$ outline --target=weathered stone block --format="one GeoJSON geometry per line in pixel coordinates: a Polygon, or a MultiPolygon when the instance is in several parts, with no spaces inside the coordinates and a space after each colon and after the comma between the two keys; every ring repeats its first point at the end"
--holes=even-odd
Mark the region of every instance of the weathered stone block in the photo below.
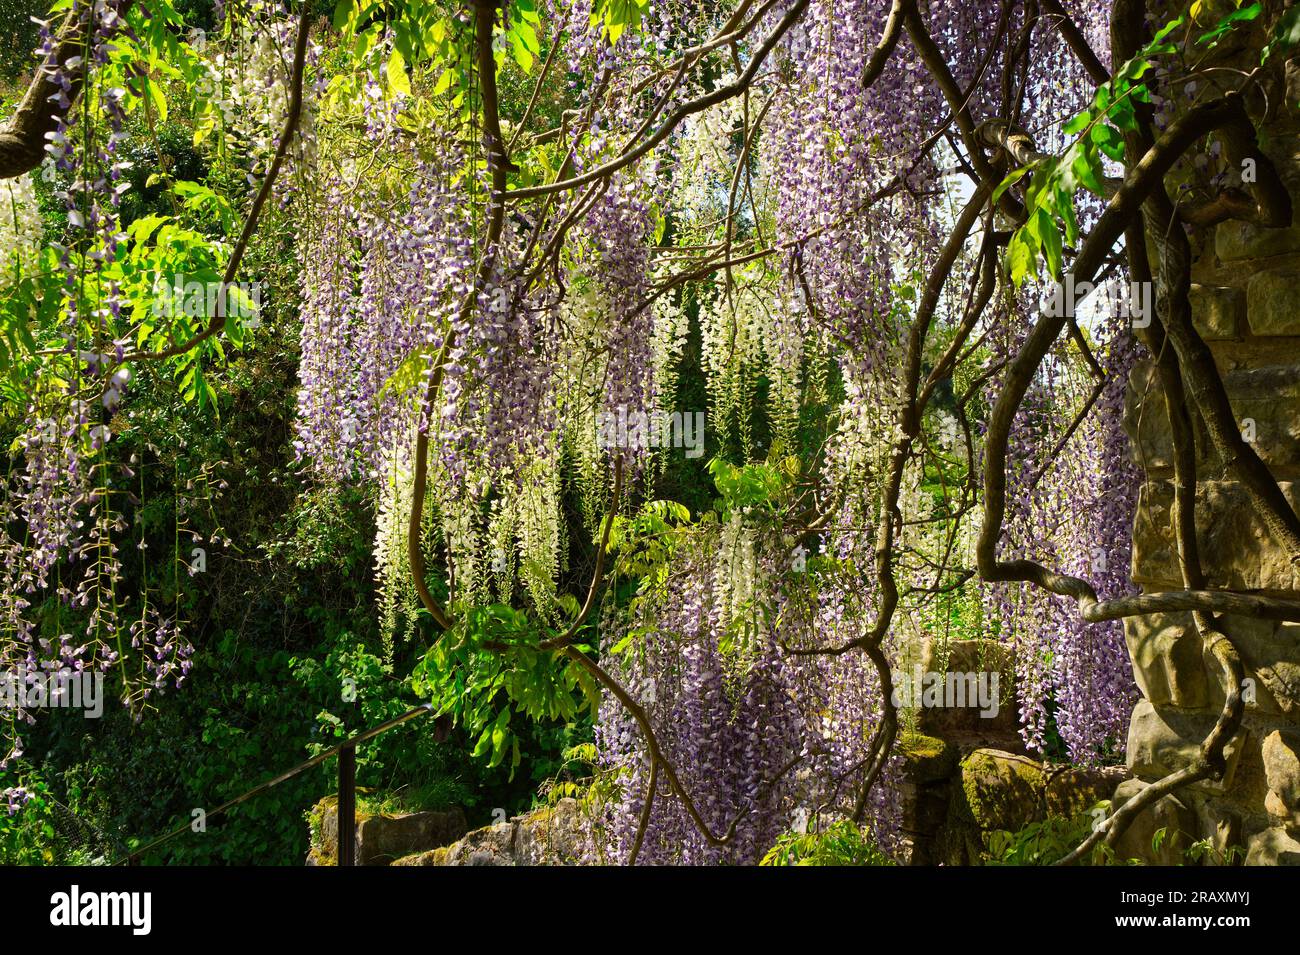
{"type": "Polygon", "coordinates": [[[958,750],[954,745],[942,739],[917,733],[907,733],[899,739],[899,751],[904,760],[905,774],[908,780],[916,784],[925,784],[947,779],[953,774],[957,764],[958,750]]]}
{"type": "Polygon", "coordinates": [[[1123,767],[1085,768],[1041,763],[1024,755],[984,747],[971,752],[960,764],[945,824],[935,839],[937,858],[950,865],[978,863],[985,851],[986,837],[993,831],[1015,832],[1051,816],[1072,817],[1107,799],[1127,772],[1123,767]]]}
{"type": "Polygon", "coordinates": [[[1212,829],[1211,844],[1219,858],[1215,861],[1231,864],[1239,860],[1244,848],[1241,835],[1242,831],[1242,822],[1240,817],[1234,813],[1220,811],[1207,827],[1212,829]]]}
{"type": "MultiPolygon", "coordinates": [[[[1224,616],[1221,622],[1240,653],[1250,684],[1246,685],[1248,710],[1264,714],[1277,715],[1300,712],[1300,625],[1234,616],[1224,616]]],[[[1210,698],[1210,707],[1218,708],[1223,702],[1223,691],[1216,682],[1210,698]]],[[[1213,665],[1207,654],[1207,666],[1213,665]]]]}
{"type": "MultiPolygon", "coordinates": [[[[1219,712],[1225,699],[1221,667],[1198,634],[1191,613],[1175,613],[1130,618],[1125,621],[1125,635],[1134,674],[1144,697],[1155,705],[1219,712]]],[[[1240,653],[1250,684],[1246,685],[1248,711],[1277,715],[1300,711],[1300,624],[1289,624],[1225,614],[1220,622],[1240,653]]]]}
{"type": "Polygon", "coordinates": [[[1123,426],[1129,440],[1132,460],[1140,466],[1150,470],[1173,468],[1173,457],[1168,414],[1153,363],[1149,361],[1138,361],[1130,373],[1128,386],[1126,390],[1123,426]]]}
{"type": "Polygon", "coordinates": [[[589,830],[576,799],[565,799],[553,806],[536,810],[519,820],[515,844],[516,865],[574,865],[587,861],[589,830]]]}
{"type": "MultiPolygon", "coordinates": [[[[1267,466],[1277,468],[1300,465],[1300,366],[1271,364],[1240,368],[1222,372],[1223,382],[1241,432],[1267,466]]],[[[1131,372],[1126,397],[1124,427],[1132,446],[1132,460],[1149,470],[1173,468],[1171,438],[1164,392],[1149,362],[1138,363],[1131,372]]],[[[1192,419],[1200,473],[1207,474],[1217,471],[1220,462],[1200,416],[1193,408],[1192,419]]]]}
{"type": "Polygon", "coordinates": [[[1015,693],[1015,658],[1008,647],[991,639],[939,641],[929,639],[924,642],[918,669],[900,671],[900,677],[911,682],[911,706],[918,706],[918,727],[923,734],[946,739],[962,739],[965,750],[980,745],[1002,746],[1018,737],[1018,706],[1015,693]],[[927,705],[925,694],[916,700],[918,675],[924,691],[927,674],[944,674],[945,687],[940,706],[927,705]]]}
{"type": "MultiPolygon", "coordinates": [[[[1241,486],[1232,481],[1200,481],[1196,494],[1197,539],[1203,567],[1209,587],[1238,590],[1300,590],[1300,579],[1284,552],[1274,544],[1270,533],[1241,486]]],[[[1173,487],[1170,481],[1156,481],[1143,484],[1134,529],[1132,576],[1136,583],[1163,588],[1182,586],[1174,543],[1173,518],[1173,487]]],[[[1292,508],[1296,510],[1297,483],[1284,480],[1278,484],[1292,508]]]]}
{"type": "Polygon", "coordinates": [[[504,822],[472,831],[453,845],[403,858],[393,864],[402,866],[541,866],[572,865],[590,861],[588,852],[589,834],[581,809],[576,800],[567,798],[558,801],[554,806],[546,806],[504,822]]]}
{"type": "Polygon", "coordinates": [[[901,808],[901,825],[902,843],[896,856],[904,865],[936,865],[935,841],[946,821],[951,800],[952,783],[959,757],[958,748],[951,742],[913,732],[905,732],[899,739],[898,750],[904,761],[899,797],[901,808]]]}
{"type": "MultiPolygon", "coordinates": [[[[356,824],[356,863],[363,866],[386,865],[401,857],[448,844],[463,836],[468,828],[463,810],[456,808],[451,810],[392,815],[368,815],[358,812],[356,824]]],[[[314,838],[308,861],[308,865],[335,865],[338,840],[338,816],[336,799],[332,796],[319,803],[320,825],[318,839],[314,838]]]]}
{"type": "Polygon", "coordinates": [[[1265,809],[1278,825],[1294,834],[1300,827],[1300,742],[1300,732],[1285,732],[1276,729],[1265,738],[1261,750],[1266,779],[1269,790],[1265,803],[1265,809]]]}
{"type": "Polygon", "coordinates": [[[1272,626],[1257,639],[1237,640],[1243,656],[1250,670],[1258,677],[1281,714],[1300,714],[1300,624],[1287,622],[1272,624],[1260,621],[1259,627],[1272,626]]]}
{"type": "Polygon", "coordinates": [[[1170,705],[1183,708],[1199,708],[1207,705],[1209,676],[1206,671],[1202,640],[1192,625],[1190,615],[1150,615],[1125,619],[1125,638],[1137,683],[1144,697],[1157,706],[1170,705]]]}
{"type": "Polygon", "coordinates": [[[391,816],[373,816],[360,821],[357,833],[357,860],[359,865],[386,865],[405,855],[447,844],[462,836],[468,828],[463,811],[457,809],[451,812],[425,812],[391,816]]]}
{"type": "Polygon", "coordinates": [[[1234,339],[1240,337],[1246,302],[1245,294],[1239,289],[1231,287],[1191,284],[1189,297],[1195,326],[1205,340],[1219,340],[1234,339]]]}
{"type": "MultiPolygon", "coordinates": [[[[1156,708],[1148,700],[1141,700],[1136,706],[1131,720],[1127,748],[1127,764],[1134,776],[1154,781],[1189,765],[1198,757],[1200,745],[1215,724],[1217,714],[1156,708]]],[[[1219,793],[1230,787],[1247,738],[1247,731],[1241,728],[1225,748],[1226,771],[1222,780],[1196,782],[1195,787],[1219,793]]]]}
{"type": "Polygon", "coordinates": [[[1300,841],[1281,829],[1267,829],[1248,839],[1247,848],[1246,865],[1283,866],[1291,866],[1300,865],[1300,841]]]}
{"type": "MultiPolygon", "coordinates": [[[[1267,365],[1233,370],[1223,374],[1223,382],[1241,432],[1265,464],[1272,468],[1292,466],[1300,462],[1300,365],[1267,365]]],[[[1202,461],[1218,465],[1218,457],[1208,440],[1198,440],[1202,461]]],[[[1204,433],[1203,425],[1197,431],[1204,433]]]]}
{"type": "Polygon", "coordinates": [[[1131,576],[1134,582],[1143,585],[1154,584],[1154,589],[1166,589],[1165,584],[1180,585],[1181,578],[1172,532],[1174,494],[1172,484],[1167,481],[1148,481],[1141,487],[1134,524],[1131,564],[1131,576]]]}
{"type": "Polygon", "coordinates": [[[992,749],[980,749],[971,753],[962,763],[960,771],[960,792],[954,795],[961,805],[961,815],[969,818],[980,831],[996,830],[1017,831],[1041,815],[1046,784],[1042,765],[1027,757],[992,749]]]}
{"type": "MultiPolygon", "coordinates": [[[[1119,860],[1137,859],[1153,865],[1178,865],[1185,862],[1185,852],[1197,838],[1196,814],[1175,795],[1170,794],[1162,797],[1135,818],[1127,830],[1117,839],[1114,848],[1119,860]],[[1163,829],[1159,847],[1155,849],[1156,833],[1163,829]]],[[[1148,787],[1149,783],[1136,779],[1130,779],[1121,783],[1114,792],[1112,809],[1117,810],[1148,787]]]]}
{"type": "MultiPolygon", "coordinates": [[[[1248,303],[1248,318],[1251,331],[1258,336],[1285,336],[1300,335],[1300,311],[1296,304],[1296,290],[1300,285],[1300,273],[1288,270],[1269,270],[1257,273],[1250,278],[1247,289],[1248,303]]],[[[1288,236],[1287,243],[1294,243],[1294,229],[1269,231],[1278,231],[1288,236]]],[[[1293,246],[1285,251],[1294,251],[1293,246]]]]}
{"type": "Polygon", "coordinates": [[[1215,231],[1215,254],[1225,263],[1243,259],[1280,255],[1300,250],[1300,227],[1284,228],[1265,228],[1242,221],[1233,220],[1217,225],[1215,231]]]}
{"type": "Polygon", "coordinates": [[[1062,768],[1048,767],[1044,798],[1047,814],[1051,816],[1071,817],[1087,811],[1100,802],[1110,799],[1117,786],[1129,776],[1127,769],[1121,766],[1091,767],[1077,767],[1071,766],[1062,768]]]}

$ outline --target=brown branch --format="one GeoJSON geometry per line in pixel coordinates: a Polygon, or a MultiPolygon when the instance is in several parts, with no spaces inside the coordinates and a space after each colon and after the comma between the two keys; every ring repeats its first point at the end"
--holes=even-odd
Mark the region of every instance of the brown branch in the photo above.
{"type": "MultiPolygon", "coordinates": [[[[1205,586],[1198,548],[1195,510],[1196,469],[1195,434],[1187,404],[1181,362],[1167,349],[1167,322],[1190,322],[1190,250],[1164,189],[1157,190],[1144,209],[1148,221],[1155,220],[1178,237],[1172,243],[1164,241],[1169,257],[1160,258],[1165,316],[1154,319],[1147,340],[1155,354],[1169,418],[1175,470],[1175,537],[1184,586],[1193,588],[1205,586]]],[[[1083,860],[1102,839],[1112,848],[1142,811],[1183,786],[1207,778],[1221,778],[1226,768],[1224,750],[1239,726],[1245,710],[1241,690],[1244,671],[1239,653],[1211,615],[1198,611],[1193,615],[1201,638],[1224,669],[1225,699],[1220,715],[1191,764],[1168,775],[1149,786],[1096,827],[1089,837],[1057,864],[1070,864],[1083,860]]],[[[1136,39],[1144,6],[1133,0],[1117,0],[1112,26],[1112,40],[1118,56],[1136,39]]],[[[1138,224],[1129,227],[1127,243],[1131,274],[1137,280],[1150,282],[1153,278],[1147,253],[1146,234],[1138,224]]],[[[1148,149],[1151,141],[1149,117],[1139,111],[1139,130],[1125,136],[1129,155],[1148,149]]]]}
{"type": "MultiPolygon", "coordinates": [[[[504,228],[504,197],[510,163],[500,125],[495,56],[492,46],[494,22],[500,0],[475,0],[475,39],[485,137],[492,183],[487,226],[484,237],[482,254],[476,274],[474,288],[461,305],[461,319],[466,322],[476,306],[477,295],[490,279],[496,258],[496,250],[504,228]]],[[[422,543],[422,523],[428,473],[429,434],[430,420],[425,427],[418,430],[414,452],[414,466],[412,502],[408,527],[408,556],[415,588],[421,602],[444,633],[452,627],[452,620],[428,589],[422,543]]],[[[432,419],[440,387],[445,356],[454,342],[454,329],[449,329],[429,381],[423,405],[432,419]]]]}
{"type": "Polygon", "coordinates": [[[963,94],[942,52],[931,36],[920,14],[916,0],[903,0],[902,16],[910,39],[927,68],[938,84],[952,112],[972,163],[981,180],[994,178],[992,169],[980,146],[976,134],[976,125],[969,107],[969,96],[963,94]]]}
{"type": "Polygon", "coordinates": [[[629,866],[635,866],[640,853],[651,816],[654,800],[656,796],[659,767],[659,762],[651,757],[650,777],[648,781],[646,794],[633,844],[630,851],[628,861],[629,866]]]}
{"type": "Polygon", "coordinates": [[[638,725],[642,732],[652,763],[661,765],[672,791],[680,797],[690,818],[705,840],[715,846],[725,845],[732,838],[740,817],[734,820],[729,830],[722,835],[717,835],[703,818],[695,804],[681,783],[676,771],[663,754],[656,735],[644,709],[616,680],[594,661],[571,645],[561,652],[582,666],[614,695],[638,725]]]}
{"type": "MultiPolygon", "coordinates": [[[[46,134],[55,131],[61,110],[56,101],[62,89],[50,79],[59,70],[72,82],[67,99],[75,101],[83,84],[87,67],[86,44],[81,17],[69,14],[54,36],[54,46],[34,75],[17,109],[0,130],[0,179],[15,178],[40,166],[45,156],[46,134]],[[73,68],[63,65],[78,56],[82,60],[73,68]]],[[[134,0],[124,0],[118,10],[119,17],[124,17],[134,0]]]]}
{"type": "MultiPolygon", "coordinates": [[[[1018,353],[1007,367],[1003,388],[991,412],[985,448],[985,498],[984,519],[977,544],[977,562],[981,578],[989,582],[1031,582],[1061,595],[1075,597],[1085,615],[1098,598],[1088,582],[1052,572],[1029,560],[998,561],[996,547],[1002,531],[1006,505],[1006,464],[1010,429],[1024,397],[1045,356],[1069,321],[1066,315],[1041,315],[1018,353]]],[[[1193,143],[1228,120],[1232,110],[1230,96],[1208,102],[1177,119],[1130,170],[1124,182],[1107,203],[1092,232],[1084,242],[1070,271],[1076,282],[1092,280],[1119,237],[1140,214],[1147,199],[1163,186],[1164,176],[1193,143]]]]}
{"type": "Polygon", "coordinates": [[[1109,82],[1111,78],[1109,71],[1088,43],[1082,32],[1058,0],[1040,0],[1043,7],[1048,13],[1067,44],[1094,83],[1099,86],[1109,82]]]}
{"type": "Polygon", "coordinates": [[[1169,198],[1162,191],[1152,197],[1147,209],[1148,231],[1157,244],[1163,274],[1172,273],[1171,287],[1164,296],[1166,303],[1165,329],[1176,354],[1190,395],[1200,411],[1211,441],[1223,465],[1241,485],[1273,536],[1288,552],[1293,566],[1300,566],[1300,519],[1292,509],[1280,487],[1253,447],[1242,436],[1212,354],[1193,324],[1187,294],[1190,283],[1190,247],[1169,198]]]}
{"type": "Polygon", "coordinates": [[[898,42],[902,32],[907,0],[893,0],[880,41],[874,49],[864,69],[862,77],[862,87],[871,87],[883,71],[898,42]]]}
{"type": "Polygon", "coordinates": [[[555,192],[570,190],[609,176],[639,159],[670,135],[687,117],[740,94],[751,85],[760,67],[782,36],[801,18],[811,0],[795,0],[793,5],[754,54],[743,73],[733,82],[677,107],[659,128],[635,147],[625,151],[622,155],[578,176],[569,179],[532,187],[511,190],[507,195],[509,202],[543,196],[555,192]]]}
{"type": "Polygon", "coordinates": [[[1292,200],[1273,163],[1259,148],[1256,132],[1242,102],[1237,99],[1228,120],[1218,131],[1228,166],[1241,170],[1248,160],[1255,168],[1253,182],[1243,183],[1244,188],[1227,187],[1213,197],[1195,204],[1179,205],[1179,215],[1182,221],[1201,227],[1206,227],[1231,219],[1243,220],[1264,228],[1284,228],[1291,225],[1293,216],[1292,200]]]}
{"type": "Polygon", "coordinates": [[[898,712],[893,700],[894,690],[889,662],[878,641],[867,644],[864,649],[877,671],[883,714],[869,749],[870,762],[860,786],[851,818],[855,825],[861,825],[866,813],[868,796],[888,760],[897,737],[898,727],[898,712]]]}

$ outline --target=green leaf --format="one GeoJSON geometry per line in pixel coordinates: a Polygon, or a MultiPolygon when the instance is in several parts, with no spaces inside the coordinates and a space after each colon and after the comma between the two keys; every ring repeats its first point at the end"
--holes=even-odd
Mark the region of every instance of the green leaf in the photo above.
{"type": "Polygon", "coordinates": [[[1062,128],[1063,133],[1068,136],[1073,136],[1083,131],[1092,121],[1092,116],[1090,111],[1085,110],[1077,114],[1068,121],[1062,128]]]}
{"type": "MultiPolygon", "coordinates": [[[[528,48],[518,29],[512,31],[507,35],[510,42],[512,56],[525,74],[530,73],[535,60],[534,55],[528,48]]],[[[525,23],[519,25],[525,27],[525,23]]]]}
{"type": "Polygon", "coordinates": [[[1078,183],[1094,194],[1100,196],[1104,195],[1104,184],[1100,174],[1099,165],[1096,161],[1096,154],[1091,151],[1081,151],[1071,164],[1071,172],[1078,183]]]}
{"type": "Polygon", "coordinates": [[[992,199],[993,204],[996,204],[1002,195],[1017,181],[1033,170],[1034,166],[1026,166],[1015,170],[1008,174],[1000,184],[996,188],[993,194],[992,199]]]}
{"type": "Polygon", "coordinates": [[[168,117],[168,103],[162,88],[151,77],[145,76],[144,81],[145,96],[150,105],[155,111],[160,122],[165,123],[168,117]]]}
{"type": "Polygon", "coordinates": [[[1036,259],[1036,248],[1026,234],[1026,230],[1022,228],[1016,232],[1008,246],[1008,266],[1014,286],[1019,287],[1033,270],[1036,259]]]}
{"type": "Polygon", "coordinates": [[[1262,12],[1262,5],[1258,2],[1253,2],[1247,6],[1242,7],[1223,18],[1214,29],[1202,35],[1197,41],[1197,45],[1208,44],[1212,47],[1217,44],[1218,40],[1232,29],[1238,23],[1252,21],[1259,17],[1262,12]]]}
{"type": "Polygon", "coordinates": [[[336,29],[342,32],[350,32],[357,13],[356,0],[339,0],[335,8],[333,19],[333,24],[336,29]]]}
{"type": "Polygon", "coordinates": [[[160,226],[169,221],[168,217],[155,214],[151,214],[134,220],[126,229],[127,234],[139,245],[146,244],[154,231],[160,226]]]}
{"type": "Polygon", "coordinates": [[[1116,128],[1103,124],[1099,124],[1093,128],[1090,134],[1090,139],[1111,159],[1117,161],[1123,161],[1125,154],[1125,145],[1123,135],[1116,128]]]}
{"type": "Polygon", "coordinates": [[[1108,83],[1098,87],[1094,95],[1094,105],[1095,109],[1103,114],[1107,112],[1111,104],[1113,98],[1111,85],[1108,83]]]}
{"type": "Polygon", "coordinates": [[[1056,206],[1058,215],[1063,225],[1065,242],[1070,245],[1077,243],[1079,236],[1078,224],[1072,201],[1072,196],[1075,186],[1071,185],[1068,189],[1062,184],[1058,189],[1056,206]]]}
{"type": "Polygon", "coordinates": [[[386,74],[388,88],[392,94],[409,96],[411,92],[409,80],[406,74],[406,63],[400,52],[394,48],[387,63],[386,74]]]}
{"type": "Polygon", "coordinates": [[[1266,63],[1270,57],[1276,54],[1281,55],[1288,55],[1300,42],[1300,6],[1292,6],[1285,11],[1274,26],[1271,40],[1265,47],[1261,55],[1261,64],[1266,63]]]}
{"type": "Polygon", "coordinates": [[[1115,101],[1108,113],[1108,117],[1120,130],[1134,132],[1139,129],[1135,110],[1129,97],[1126,96],[1115,101]]]}
{"type": "Polygon", "coordinates": [[[1181,15],[1170,21],[1159,31],[1154,36],[1149,46],[1157,46],[1163,43],[1173,31],[1185,23],[1185,16],[1181,15]]]}

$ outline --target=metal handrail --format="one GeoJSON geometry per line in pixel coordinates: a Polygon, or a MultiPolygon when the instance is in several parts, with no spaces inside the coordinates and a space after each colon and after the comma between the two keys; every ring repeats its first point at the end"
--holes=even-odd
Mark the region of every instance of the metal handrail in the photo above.
{"type": "MultiPolygon", "coordinates": [[[[205,820],[224,813],[250,798],[272,788],[336,755],[339,756],[338,828],[338,866],[354,866],[356,845],[355,797],[356,746],[418,716],[433,712],[433,703],[426,703],[384,723],[361,732],[281,774],[220,805],[204,814],[205,820]]],[[[113,863],[114,865],[137,864],[140,857],[158,846],[191,830],[191,825],[187,824],[161,836],[113,863]]]]}

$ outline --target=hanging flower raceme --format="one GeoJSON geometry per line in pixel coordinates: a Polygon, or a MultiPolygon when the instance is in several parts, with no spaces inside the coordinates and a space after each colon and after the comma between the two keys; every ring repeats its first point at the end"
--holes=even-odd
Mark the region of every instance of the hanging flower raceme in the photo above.
{"type": "Polygon", "coordinates": [[[646,302],[650,278],[649,240],[653,223],[646,198],[647,178],[618,176],[588,214],[584,226],[594,260],[589,268],[598,295],[602,300],[605,360],[603,381],[602,410],[615,415],[630,412],[648,413],[655,406],[654,385],[654,314],[646,302]]]}
{"type": "MultiPolygon", "coordinates": [[[[477,291],[475,308],[461,310],[452,321],[454,344],[444,371],[444,393],[439,426],[443,462],[453,486],[462,487],[470,474],[492,474],[494,481],[509,477],[516,479],[528,456],[542,453],[556,425],[553,394],[554,345],[550,338],[552,309],[540,296],[529,292],[522,280],[509,276],[506,261],[500,259],[484,287],[477,291]]],[[[509,248],[513,230],[508,230],[502,248],[509,248]]]]}
{"type": "MultiPolygon", "coordinates": [[[[1120,318],[1111,318],[1100,327],[1107,335],[1098,362],[1107,379],[1092,412],[1064,446],[1060,439],[1093,384],[1091,377],[1075,383],[1060,365],[1051,363],[1030,391],[1009,437],[1008,509],[999,560],[1027,558],[1092,582],[1103,600],[1135,592],[1128,578],[1139,475],[1123,428],[1124,392],[1136,358],[1136,342],[1120,318]]],[[[1054,728],[1075,763],[1110,761],[1123,754],[1129,718],[1137,696],[1121,622],[1087,623],[1080,618],[1075,601],[1030,588],[999,586],[989,590],[1004,639],[1016,648],[1023,736],[1028,746],[1042,752],[1050,747],[1049,730],[1054,728]]]]}
{"type": "Polygon", "coordinates": [[[0,287],[11,286],[33,270],[41,245],[43,229],[31,174],[25,174],[19,177],[0,181],[0,287]]]}
{"type": "MultiPolygon", "coordinates": [[[[711,832],[721,836],[737,818],[735,837],[722,847],[709,844],[681,798],[669,791],[662,773],[638,862],[645,864],[754,864],[795,817],[795,776],[790,761],[799,755],[805,734],[803,717],[793,695],[794,684],[789,664],[771,634],[755,636],[743,652],[728,638],[724,610],[729,582],[688,561],[658,605],[652,632],[635,640],[616,673],[644,704],[663,751],[711,832]]],[[[634,844],[649,776],[645,744],[637,724],[615,699],[603,701],[596,734],[604,768],[617,774],[623,797],[611,808],[609,852],[625,860],[634,844]]]]}
{"type": "MultiPolygon", "coordinates": [[[[333,480],[376,479],[392,448],[412,441],[411,416],[422,400],[429,370],[436,359],[443,331],[458,311],[469,286],[472,255],[462,196],[450,183],[453,156],[418,167],[403,213],[395,219],[369,206],[367,199],[336,180],[322,197],[313,233],[302,245],[302,321],[296,449],[320,475],[333,480]]],[[[455,348],[444,371],[447,388],[456,388],[455,348]]]]}

